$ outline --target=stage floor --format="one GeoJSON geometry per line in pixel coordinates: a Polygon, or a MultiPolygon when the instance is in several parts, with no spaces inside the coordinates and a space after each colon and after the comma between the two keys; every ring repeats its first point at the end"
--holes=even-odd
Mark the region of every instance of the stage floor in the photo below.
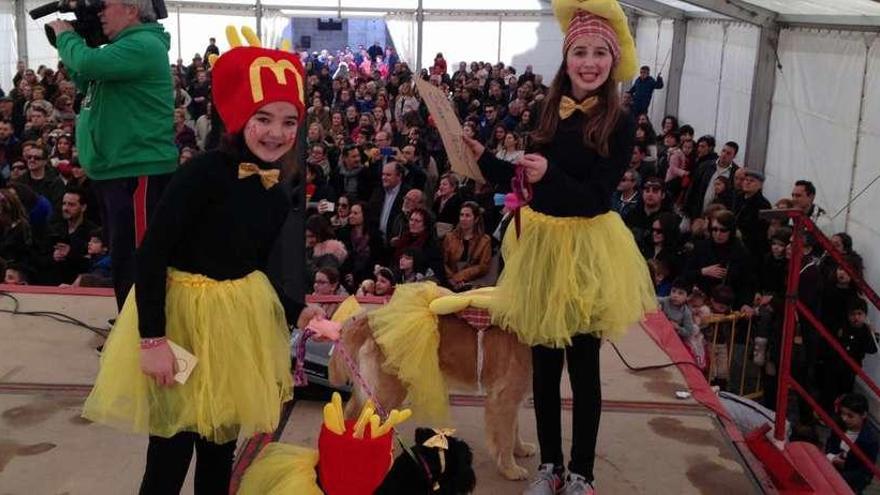
{"type": "MultiPolygon", "coordinates": [[[[43,317],[0,314],[0,494],[90,495],[136,493],[142,471],[146,439],[83,421],[79,416],[80,408],[98,369],[98,359],[94,349],[103,340],[87,330],[43,317]]],[[[677,400],[674,392],[689,389],[677,367],[638,373],[630,372],[607,344],[602,350],[603,414],[599,440],[596,473],[600,493],[668,494],[762,493],[761,484],[716,415],[692,399],[677,400]]],[[[478,494],[517,494],[526,487],[526,482],[507,482],[496,471],[483,442],[481,398],[456,394],[452,398],[453,425],[474,450],[478,494]]],[[[65,313],[94,326],[105,327],[107,320],[116,314],[112,297],[16,293],[22,311],[52,311],[65,313]]],[[[300,397],[283,432],[283,441],[315,447],[323,402],[300,397]]],[[[669,358],[639,325],[617,345],[632,366],[670,363],[669,358]]],[[[527,404],[520,414],[520,430],[526,442],[536,442],[533,411],[527,404]]],[[[570,413],[564,412],[565,446],[570,446],[570,413]]],[[[534,472],[538,459],[520,459],[520,464],[534,472]]],[[[12,300],[0,297],[0,309],[12,309],[12,300]]],[[[402,435],[411,440],[414,425],[407,425],[402,435]]],[[[566,378],[562,395],[571,397],[566,378]]],[[[191,481],[183,493],[191,493],[191,481]]]]}

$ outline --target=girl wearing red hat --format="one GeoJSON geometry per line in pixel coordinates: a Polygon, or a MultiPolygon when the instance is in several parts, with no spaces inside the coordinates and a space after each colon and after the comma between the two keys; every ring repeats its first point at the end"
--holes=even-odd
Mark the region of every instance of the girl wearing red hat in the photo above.
{"type": "Polygon", "coordinates": [[[84,408],[84,418],[150,436],[141,494],[179,494],[196,448],[195,493],[227,493],[237,436],[275,431],[282,403],[292,398],[288,323],[306,324],[321,311],[285,297],[265,275],[268,257],[290,210],[288,178],[298,174],[292,151],[303,116],[304,68],[296,56],[283,51],[237,46],[219,58],[214,66],[213,101],[229,133],[222,149],[198,156],[177,172],[165,192],[137,255],[138,271],[135,284],[106,343],[97,380],[84,408]],[[193,363],[179,358],[173,344],[194,355],[197,361],[185,383],[177,383],[182,367],[193,363]]]}
{"type": "Polygon", "coordinates": [[[553,7],[564,33],[563,62],[553,82],[539,118],[531,151],[514,165],[498,160],[473,139],[463,138],[478,159],[482,173],[491,183],[508,184],[520,170],[520,182],[530,183],[529,206],[520,209],[518,226],[507,230],[502,249],[506,264],[490,308],[494,323],[515,332],[522,342],[532,345],[534,403],[542,463],[536,480],[525,492],[532,495],[594,494],[593,468],[601,408],[599,353],[601,339],[619,337],[656,305],[648,269],[630,233],[617,213],[611,211],[611,196],[628,165],[634,138],[634,124],[619,104],[617,82],[632,78],[636,69],[636,56],[626,17],[616,0],[553,0],[553,7]],[[562,449],[560,381],[564,362],[567,362],[573,396],[573,427],[571,456],[566,477],[562,449]]]}

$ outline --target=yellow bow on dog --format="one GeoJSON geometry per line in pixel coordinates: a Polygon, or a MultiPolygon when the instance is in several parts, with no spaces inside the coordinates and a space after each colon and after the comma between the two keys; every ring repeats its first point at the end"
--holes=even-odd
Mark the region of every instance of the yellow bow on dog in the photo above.
{"type": "Polygon", "coordinates": [[[559,110],[560,118],[565,119],[569,118],[576,111],[580,111],[586,114],[588,110],[589,110],[598,103],[598,98],[594,96],[589,98],[578,104],[571,98],[567,96],[563,96],[560,103],[559,110]]]}
{"type": "Polygon", "coordinates": [[[443,428],[439,429],[434,429],[435,435],[425,441],[422,445],[429,448],[436,448],[446,450],[448,450],[449,446],[447,437],[454,435],[456,430],[448,428],[443,428]]]}
{"type": "Polygon", "coordinates": [[[259,168],[256,164],[250,163],[240,163],[238,173],[238,178],[242,179],[258,174],[264,188],[269,189],[279,182],[280,171],[276,169],[264,170],[259,168]]]}

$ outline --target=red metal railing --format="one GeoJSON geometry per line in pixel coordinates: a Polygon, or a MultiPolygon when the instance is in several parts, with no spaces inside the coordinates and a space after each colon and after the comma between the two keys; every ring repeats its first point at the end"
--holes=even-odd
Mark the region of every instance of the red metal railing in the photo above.
{"type": "Polygon", "coordinates": [[[799,300],[798,291],[803,256],[804,234],[809,232],[836,263],[847,272],[856,285],[873,305],[880,310],[880,297],[848,263],[816,225],[799,210],[765,210],[760,213],[763,218],[787,218],[793,220],[794,226],[787,284],[776,409],[775,434],[776,441],[784,442],[789,390],[796,392],[835,434],[850,447],[851,452],[880,479],[880,471],[859,447],[845,433],[806,390],[791,374],[791,365],[797,318],[801,317],[809,323],[834,351],[865,383],[874,393],[880,396],[880,387],[862,370],[861,365],[851,358],[833,335],[805,304],[799,300]]]}

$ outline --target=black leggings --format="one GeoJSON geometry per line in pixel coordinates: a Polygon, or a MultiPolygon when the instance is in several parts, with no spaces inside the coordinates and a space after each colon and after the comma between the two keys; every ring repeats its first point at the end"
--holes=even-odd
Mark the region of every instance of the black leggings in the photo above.
{"type": "Polygon", "coordinates": [[[574,336],[571,345],[563,349],[536,346],[532,348],[533,366],[533,391],[538,437],[542,464],[550,463],[560,467],[564,465],[562,446],[560,385],[564,361],[567,361],[573,397],[573,426],[571,458],[568,468],[570,472],[581,475],[592,482],[596,447],[601,411],[601,391],[599,359],[600,339],[587,335],[574,336]]]}
{"type": "Polygon", "coordinates": [[[199,495],[224,495],[228,494],[236,442],[217,444],[208,441],[194,433],[184,432],[169,438],[151,436],[149,440],[146,468],[139,495],[166,495],[179,494],[188,472],[194,445],[196,452],[196,464],[194,494],[199,495]]]}

